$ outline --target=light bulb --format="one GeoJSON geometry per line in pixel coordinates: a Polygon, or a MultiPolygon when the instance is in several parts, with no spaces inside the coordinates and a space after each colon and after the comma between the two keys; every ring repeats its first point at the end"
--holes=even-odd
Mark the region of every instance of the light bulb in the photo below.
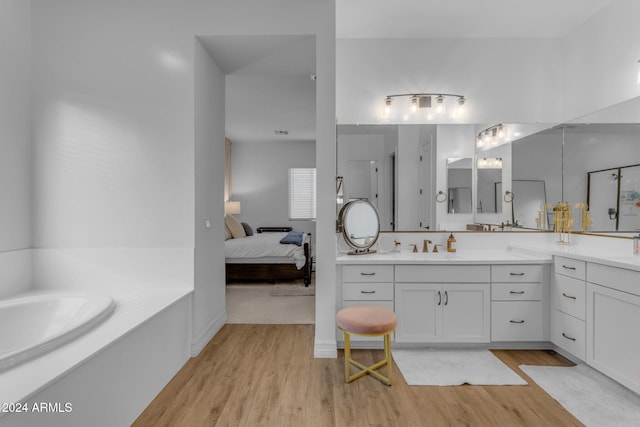
{"type": "Polygon", "coordinates": [[[503,139],[505,138],[506,134],[503,126],[501,124],[498,128],[497,134],[498,138],[503,139]]]}
{"type": "Polygon", "coordinates": [[[384,111],[385,115],[389,115],[391,112],[391,107],[392,99],[389,97],[388,96],[385,100],[385,104],[384,111]]]}
{"type": "Polygon", "coordinates": [[[411,99],[411,111],[412,113],[416,113],[418,110],[418,104],[419,98],[416,96],[412,96],[411,99]]]}
{"type": "Polygon", "coordinates": [[[435,109],[437,114],[443,114],[445,111],[444,98],[442,95],[438,95],[438,96],[436,99],[436,107],[435,109]]]}
{"type": "Polygon", "coordinates": [[[456,115],[459,116],[463,116],[466,112],[466,108],[465,103],[466,101],[464,97],[460,97],[458,100],[458,104],[456,108],[456,115]]]}

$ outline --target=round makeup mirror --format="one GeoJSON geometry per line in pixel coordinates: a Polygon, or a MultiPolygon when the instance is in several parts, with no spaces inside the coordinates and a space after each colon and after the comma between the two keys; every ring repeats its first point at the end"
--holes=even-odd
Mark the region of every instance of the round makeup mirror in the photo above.
{"type": "Polygon", "coordinates": [[[370,249],[377,241],[380,227],[378,214],[374,206],[364,200],[355,200],[349,202],[343,206],[339,213],[338,220],[339,226],[345,241],[353,250],[348,253],[353,255],[376,253],[370,249]]]}

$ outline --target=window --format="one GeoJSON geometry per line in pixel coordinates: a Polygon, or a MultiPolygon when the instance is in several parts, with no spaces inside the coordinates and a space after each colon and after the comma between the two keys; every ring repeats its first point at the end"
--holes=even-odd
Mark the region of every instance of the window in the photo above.
{"type": "Polygon", "coordinates": [[[316,220],[316,168],[291,168],[289,171],[289,220],[316,220]]]}

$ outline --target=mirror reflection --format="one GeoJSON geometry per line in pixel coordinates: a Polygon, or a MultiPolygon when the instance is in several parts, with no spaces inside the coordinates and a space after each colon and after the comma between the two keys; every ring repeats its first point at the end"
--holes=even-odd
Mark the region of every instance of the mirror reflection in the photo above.
{"type": "Polygon", "coordinates": [[[373,253],[368,249],[374,245],[378,238],[379,232],[379,220],[378,215],[373,205],[364,200],[354,200],[344,205],[339,214],[339,221],[345,242],[355,250],[350,254],[369,253],[373,253]]]}
{"type": "MultiPolygon", "coordinates": [[[[640,124],[635,123],[640,115],[640,97],[561,125],[543,124],[504,124],[511,142],[503,145],[478,148],[476,138],[479,131],[489,125],[338,125],[338,174],[345,177],[345,189],[353,185],[353,195],[344,199],[361,198],[369,200],[379,212],[382,231],[411,231],[447,229],[452,230],[471,229],[467,223],[499,225],[509,220],[519,227],[533,230],[553,228],[553,206],[565,202],[573,206],[588,204],[592,223],[586,232],[632,232],[640,230],[640,124]],[[436,195],[443,190],[447,197],[446,203],[437,203],[436,195]],[[471,159],[471,166],[463,167],[454,160],[471,159]],[[513,194],[513,201],[506,201],[506,194],[513,194]]],[[[572,207],[575,220],[572,231],[581,231],[580,217],[582,208],[572,207]]]]}
{"type": "Polygon", "coordinates": [[[448,203],[448,213],[453,214],[472,213],[472,179],[473,158],[447,158],[447,165],[448,203]]]}

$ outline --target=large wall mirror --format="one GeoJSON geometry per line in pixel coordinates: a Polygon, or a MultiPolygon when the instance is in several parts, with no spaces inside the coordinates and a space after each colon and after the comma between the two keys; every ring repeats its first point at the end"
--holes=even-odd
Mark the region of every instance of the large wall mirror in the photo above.
{"type": "MultiPolygon", "coordinates": [[[[588,203],[593,224],[586,231],[596,233],[627,233],[640,231],[640,97],[562,124],[505,124],[510,130],[510,142],[486,149],[477,149],[476,136],[483,125],[448,125],[447,132],[440,132],[440,125],[338,125],[337,169],[339,175],[349,177],[350,165],[357,165],[360,171],[353,173],[365,181],[368,176],[371,190],[368,197],[380,215],[380,231],[466,230],[468,223],[499,224],[508,220],[525,229],[549,229],[553,216],[553,205],[562,202],[571,204],[588,203]],[[465,188],[469,182],[458,184],[470,169],[472,175],[470,201],[465,188]],[[455,135],[456,141],[438,139],[442,135],[455,135]],[[467,161],[466,172],[461,166],[467,161]],[[459,126],[459,132],[450,130],[459,126]]],[[[575,212],[574,231],[580,231],[579,212],[575,212]]],[[[349,189],[349,179],[345,178],[345,189],[349,189]]]]}

